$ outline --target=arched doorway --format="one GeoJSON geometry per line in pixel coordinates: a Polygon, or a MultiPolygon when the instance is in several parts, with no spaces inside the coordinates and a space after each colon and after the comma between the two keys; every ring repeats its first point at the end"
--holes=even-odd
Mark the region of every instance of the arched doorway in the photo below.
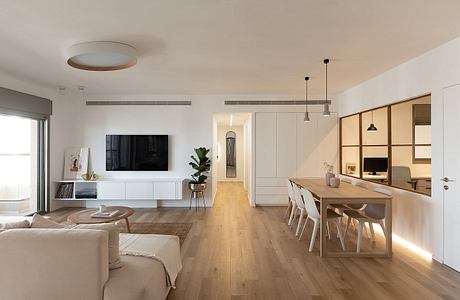
{"type": "Polygon", "coordinates": [[[236,165],[236,133],[232,131],[228,131],[226,134],[226,177],[229,178],[234,178],[237,176],[236,165]]]}

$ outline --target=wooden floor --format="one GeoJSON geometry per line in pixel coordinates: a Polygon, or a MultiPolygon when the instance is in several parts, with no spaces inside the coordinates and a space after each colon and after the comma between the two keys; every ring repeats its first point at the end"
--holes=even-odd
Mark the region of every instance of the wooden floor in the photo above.
{"type": "MultiPolygon", "coordinates": [[[[279,207],[250,208],[241,183],[220,183],[213,208],[196,212],[187,208],[136,209],[135,214],[130,218],[130,222],[193,222],[194,224],[181,250],[184,266],[177,280],[177,289],[171,292],[167,299],[348,299],[460,299],[460,274],[434,261],[429,261],[394,243],[394,255],[393,259],[357,258],[320,258],[317,245],[312,254],[306,251],[312,227],[308,227],[308,234],[299,242],[294,236],[294,229],[289,228],[283,220],[285,208],[279,207]]],[[[64,209],[51,214],[51,217],[59,221],[64,221],[69,213],[73,211],[64,209]]]]}

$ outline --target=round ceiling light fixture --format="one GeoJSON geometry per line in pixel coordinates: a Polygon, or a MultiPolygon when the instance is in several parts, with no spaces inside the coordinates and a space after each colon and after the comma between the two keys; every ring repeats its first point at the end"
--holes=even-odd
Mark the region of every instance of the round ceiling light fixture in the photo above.
{"type": "Polygon", "coordinates": [[[73,45],[69,48],[67,56],[67,63],[74,68],[91,71],[111,71],[125,69],[135,65],[137,62],[137,53],[135,48],[127,44],[109,41],[97,41],[93,42],[86,42],[73,45]]]}

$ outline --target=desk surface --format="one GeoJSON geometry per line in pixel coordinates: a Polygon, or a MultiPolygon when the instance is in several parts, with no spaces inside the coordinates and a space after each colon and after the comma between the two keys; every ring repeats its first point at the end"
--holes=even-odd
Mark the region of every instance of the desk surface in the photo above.
{"type": "Polygon", "coordinates": [[[372,175],[370,174],[363,174],[363,179],[387,179],[388,177],[387,175],[383,174],[372,175]]]}
{"type": "Polygon", "coordinates": [[[300,186],[308,190],[317,197],[321,199],[363,199],[372,200],[391,199],[392,197],[384,194],[375,192],[371,190],[365,189],[345,182],[341,182],[339,188],[333,188],[326,185],[324,178],[291,178],[290,180],[300,186]]]}

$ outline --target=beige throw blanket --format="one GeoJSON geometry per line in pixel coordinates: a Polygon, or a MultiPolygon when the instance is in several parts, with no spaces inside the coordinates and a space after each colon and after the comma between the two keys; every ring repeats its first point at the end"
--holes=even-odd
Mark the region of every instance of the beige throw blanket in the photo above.
{"type": "Polygon", "coordinates": [[[148,234],[134,234],[120,233],[120,255],[140,256],[155,259],[162,263],[165,269],[169,281],[168,284],[175,289],[175,280],[182,267],[179,238],[176,236],[170,235],[148,234]]]}

